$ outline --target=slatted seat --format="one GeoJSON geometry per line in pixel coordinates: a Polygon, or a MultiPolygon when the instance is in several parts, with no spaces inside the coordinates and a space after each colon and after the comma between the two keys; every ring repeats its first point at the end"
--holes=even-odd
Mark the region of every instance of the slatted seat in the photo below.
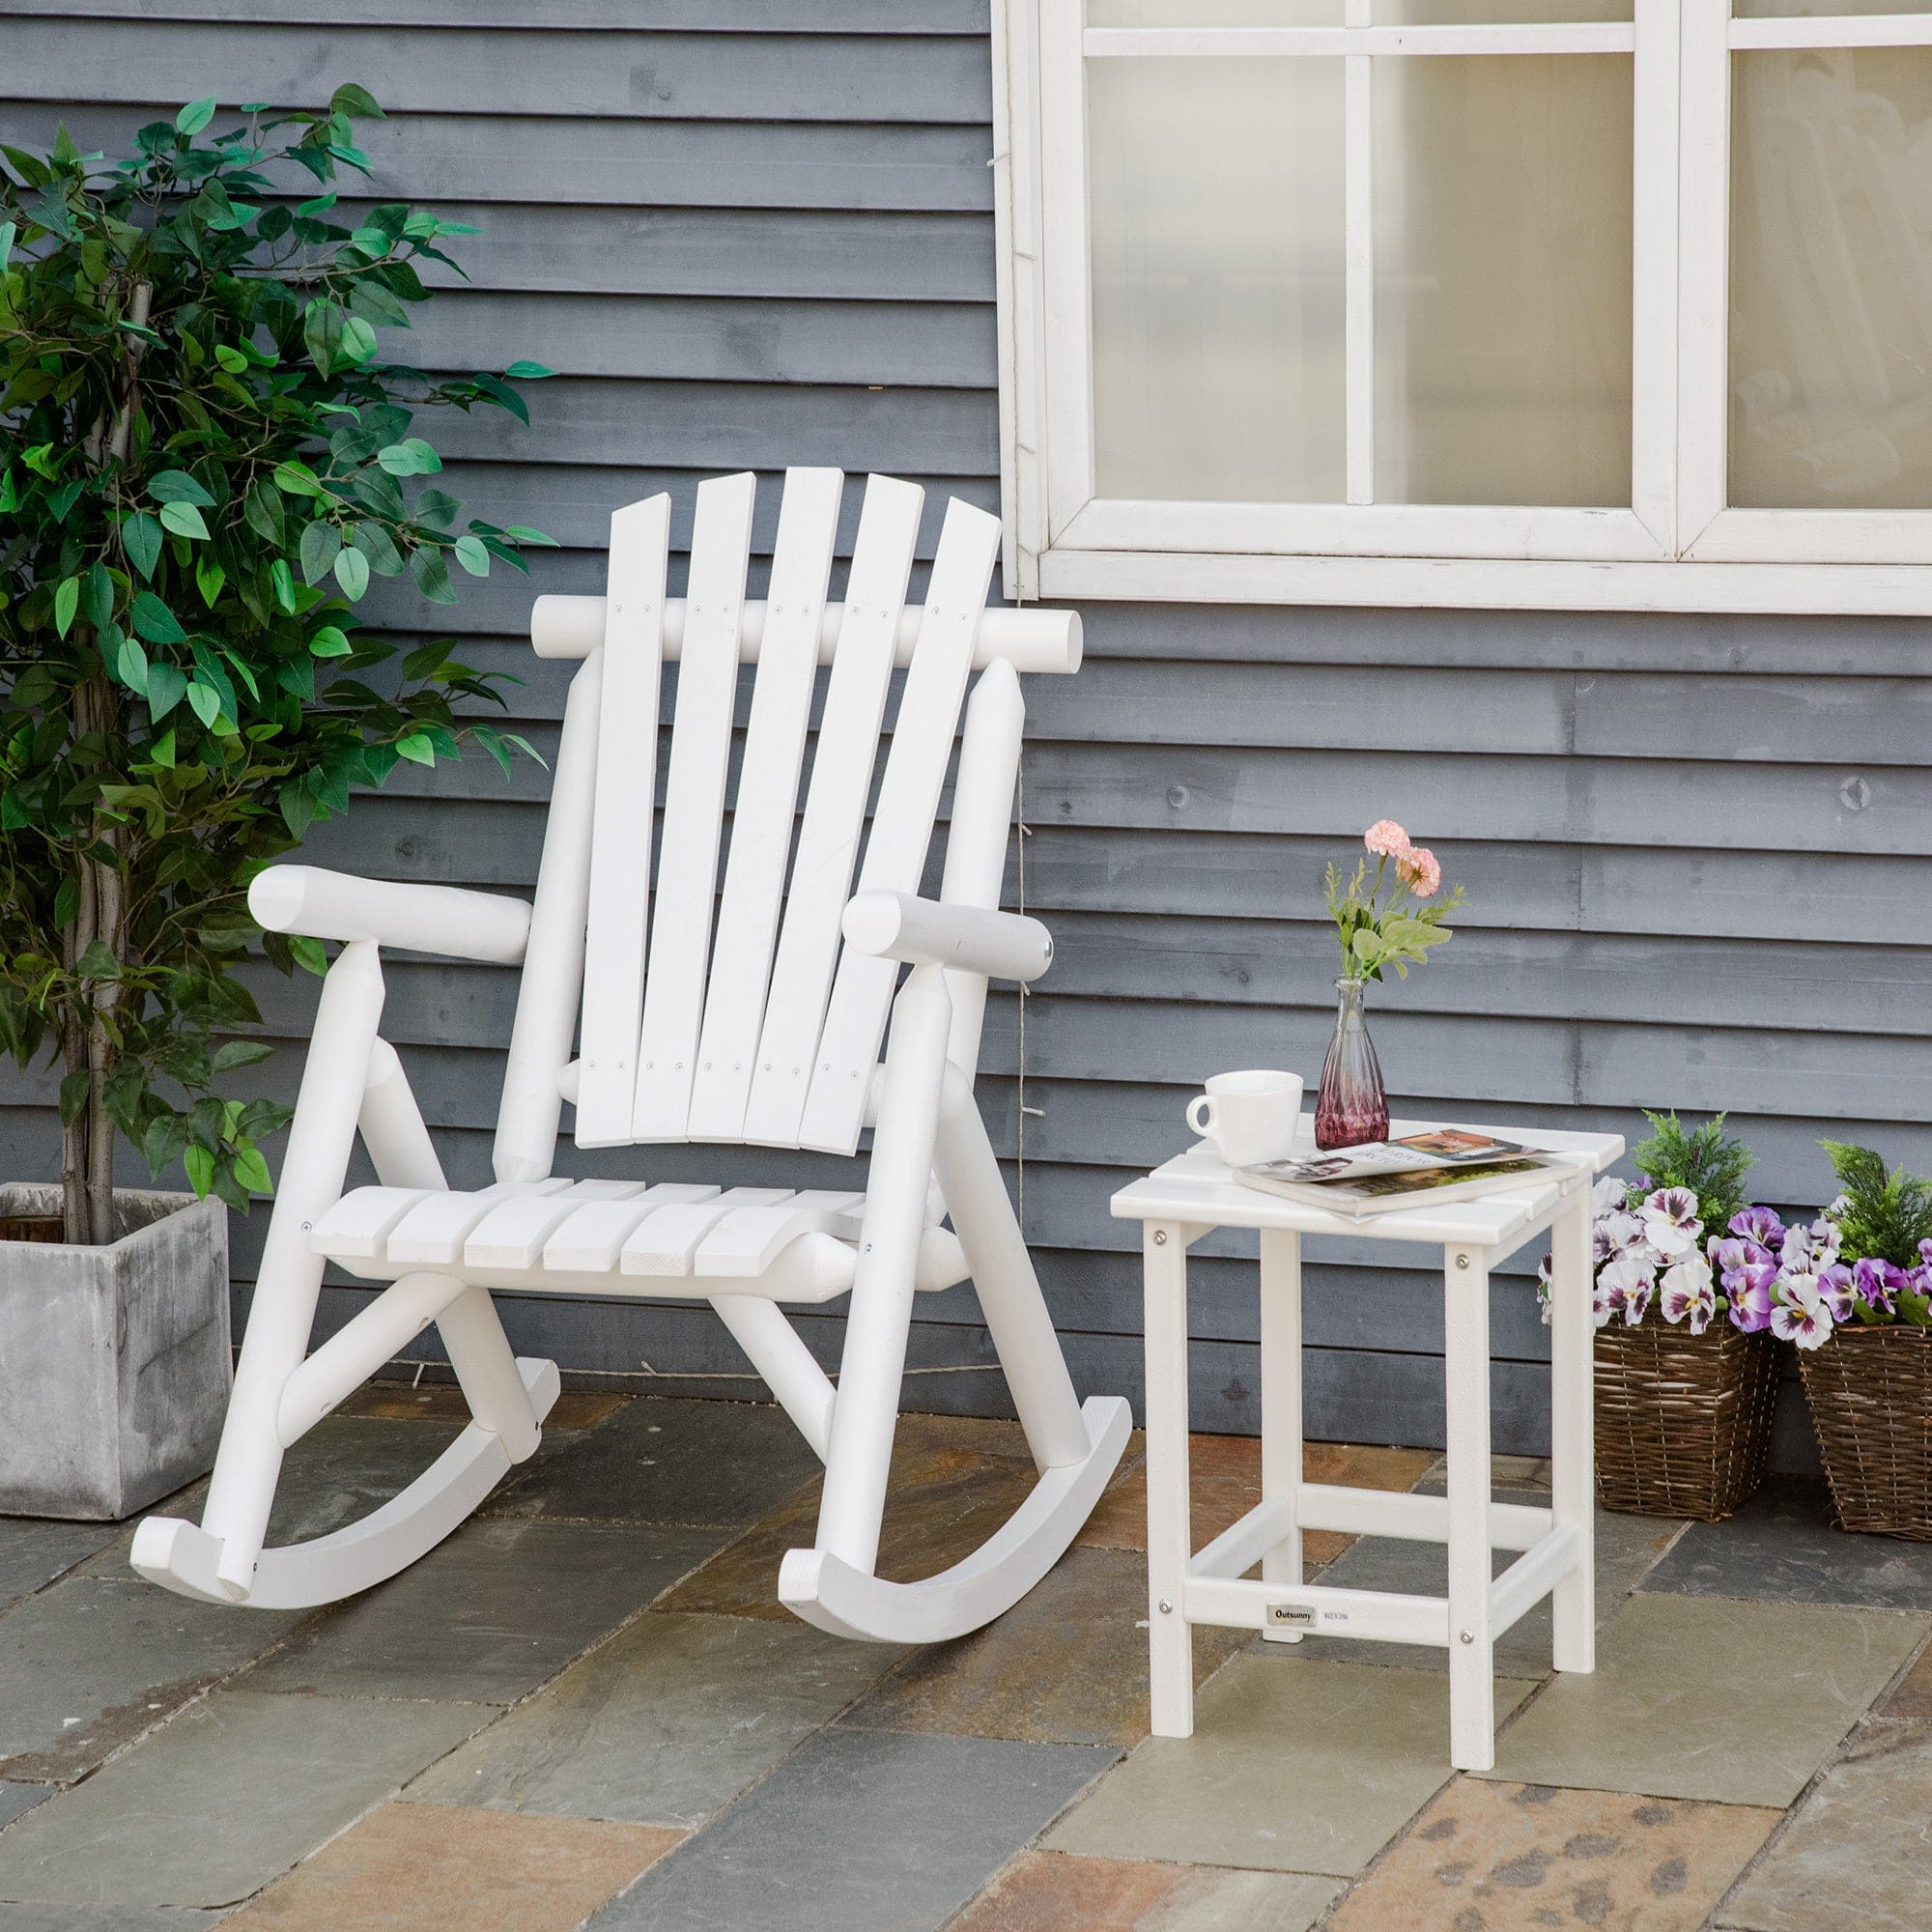
{"type": "Polygon", "coordinates": [[[893,478],[868,479],[841,603],[829,601],[842,475],[788,471],[764,602],[746,601],[755,479],[715,478],[698,488],[684,598],[668,596],[670,501],[662,495],[614,512],[605,599],[540,599],[531,631],[540,652],[575,658],[534,903],[444,888],[356,881],[298,865],[268,868],[251,886],[250,908],[265,927],[341,944],[325,982],[204,1520],[149,1519],[133,1539],[133,1567],[163,1586],[213,1602],[281,1607],[332,1601],[394,1575],[460,1522],[506,1468],[533,1453],[559,1381],[554,1365],[513,1357],[492,1298],[497,1293],[705,1300],[827,1465],[815,1543],[784,1557],[779,1596],[797,1614],[831,1631],[900,1643],[958,1635],[1000,1613],[1050,1568],[1097,1499],[1127,1437],[1128,1411],[1119,1397],[1077,1398],[972,1091],[988,979],[1034,980],[1052,957],[1044,927],[1000,909],[1024,716],[1016,668],[1074,669],[1079,629],[1070,615],[985,611],[998,522],[957,500],[948,505],[922,610],[906,606],[923,493],[893,478]],[[914,1296],[971,1279],[1040,1475],[1029,1498],[974,1556],[919,1584],[885,1582],[874,1568],[914,1296]],[[433,1323],[473,1419],[431,1469],[361,1523],[309,1543],[270,1549],[265,1535],[286,1447],[433,1323]],[[399,947],[521,966],[489,1187],[450,1189],[395,1052],[381,1037],[384,950],[399,947]],[[737,1149],[733,1177],[770,1147],[855,1159],[848,1188],[649,1180],[650,1148],[669,1142],[737,1149]],[[850,1302],[837,1387],[781,1310],[844,1298],[850,1302]],[[325,1264],[381,1288],[326,1342],[310,1346],[325,1264]],[[566,1104],[578,1149],[640,1149],[633,1178],[576,1179],[555,1173],[566,1104]],[[938,898],[919,895],[956,749],[945,864],[938,898]],[[344,1191],[348,1159],[359,1134],[380,1183],[344,1191]],[[755,664],[734,789],[732,749],[743,674],[755,664]]]}

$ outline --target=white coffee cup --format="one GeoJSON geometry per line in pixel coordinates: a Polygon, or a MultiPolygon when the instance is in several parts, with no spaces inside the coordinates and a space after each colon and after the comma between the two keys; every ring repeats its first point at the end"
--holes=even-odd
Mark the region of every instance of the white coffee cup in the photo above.
{"type": "Polygon", "coordinates": [[[1205,1082],[1205,1092],[1191,1098],[1184,1113],[1188,1123],[1197,1134],[1212,1143],[1228,1166],[1247,1166],[1286,1157],[1293,1150],[1298,1124],[1303,1083],[1299,1075],[1278,1070],[1255,1069],[1221,1073],[1205,1082]]]}

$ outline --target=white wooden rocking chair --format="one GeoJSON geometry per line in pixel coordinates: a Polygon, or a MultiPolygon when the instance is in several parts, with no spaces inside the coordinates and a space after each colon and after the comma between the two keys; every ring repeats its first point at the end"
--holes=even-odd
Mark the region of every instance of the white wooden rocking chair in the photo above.
{"type": "Polygon", "coordinates": [[[195,1599],[283,1609],[333,1602],[395,1575],[461,1524],[509,1467],[532,1455],[559,1383],[554,1364],[513,1357],[489,1292],[706,1298],[827,1466],[815,1545],[784,1556],[778,1594],[799,1616],[829,1631],[890,1642],[944,1640],[989,1622],[1039,1581],[1083,1523],[1117,1463],[1130,1426],[1123,1399],[1078,1400],[972,1092],[988,977],[1033,980],[1052,956],[1042,925],[998,909],[1024,720],[1016,668],[1073,671],[1080,656],[1077,617],[983,610],[1000,533],[995,518],[950,503],[923,611],[903,604],[923,492],[889,477],[869,479],[843,607],[825,598],[843,478],[836,469],[788,471],[766,604],[744,601],[755,479],[738,474],[699,486],[684,602],[666,598],[670,499],[657,496],[612,515],[608,599],[539,598],[531,630],[540,654],[585,659],[570,689],[534,904],[451,888],[364,882],[302,866],[270,867],[249,894],[263,926],[342,943],[323,992],[204,1520],[147,1519],[131,1548],[140,1575],[195,1599]],[[1040,1476],[1014,1515],[974,1555],[923,1582],[895,1584],[874,1575],[914,1294],[972,1279],[1040,1476]],[[488,1188],[450,1191],[394,1050],[381,1037],[383,948],[420,951],[523,966],[488,1188]],[[425,1473],[364,1520],[303,1545],[263,1547],[284,1451],[434,1321],[473,1419],[425,1473]],[[561,1105],[569,1099],[579,1147],[698,1141],[857,1152],[863,1127],[875,1127],[864,1190],[833,1192],[553,1179],[561,1105]],[[778,1304],[823,1302],[852,1296],[836,1390],[778,1304]],[[326,1261],[389,1286],[311,1353],[311,1330],[326,1261]],[[917,897],[971,669],[940,898],[917,897]],[[757,665],[721,893],[718,875],[741,657],[757,665]],[[679,661],[654,892],[649,877],[663,662],[679,661]],[[907,667],[855,895],[852,887],[894,665],[907,667]],[[802,810],[799,790],[817,667],[831,665],[802,810]],[[382,1184],[342,1191],[358,1129],[382,1184]]]}

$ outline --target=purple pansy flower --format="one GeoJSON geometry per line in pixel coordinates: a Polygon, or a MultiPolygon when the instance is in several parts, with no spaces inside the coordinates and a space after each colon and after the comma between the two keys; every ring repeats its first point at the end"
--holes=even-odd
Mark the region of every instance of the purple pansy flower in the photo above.
{"type": "Polygon", "coordinates": [[[1717,1237],[1709,1245],[1710,1258],[1715,1266],[1726,1276],[1748,1265],[1776,1265],[1776,1256],[1760,1244],[1740,1235],[1717,1237]]]}
{"type": "Polygon", "coordinates": [[[1732,1217],[1728,1225],[1731,1234],[1752,1241],[1774,1253],[1778,1251],[1785,1236],[1785,1230],[1777,1214],[1769,1207],[1753,1206],[1743,1209],[1732,1217]]]}
{"type": "Polygon", "coordinates": [[[1908,1278],[1902,1269],[1876,1257],[1859,1260],[1851,1271],[1852,1286],[1859,1298],[1868,1307],[1889,1318],[1895,1315],[1895,1294],[1908,1286],[1908,1278]]]}
{"type": "Polygon", "coordinates": [[[1722,1285],[1730,1304],[1729,1313],[1732,1323],[1745,1333],[1756,1333],[1772,1325],[1773,1305],[1772,1290],[1776,1277],[1776,1266],[1770,1264],[1749,1264],[1723,1273],[1722,1285]]]}
{"type": "Polygon", "coordinates": [[[1820,1297],[1835,1325],[1854,1320],[1855,1308],[1854,1273],[1851,1267],[1841,1263],[1833,1262],[1817,1269],[1814,1278],[1817,1284],[1820,1297]]]}

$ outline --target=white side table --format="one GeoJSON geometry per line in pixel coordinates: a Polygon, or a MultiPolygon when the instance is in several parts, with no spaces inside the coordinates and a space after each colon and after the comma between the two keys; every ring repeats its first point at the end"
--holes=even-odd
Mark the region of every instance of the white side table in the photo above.
{"type": "MultiPolygon", "coordinates": [[[[1116,1194],[1112,1213],[1144,1223],[1150,1602],[1153,1733],[1181,1738],[1193,1732],[1192,1624],[1258,1629],[1270,1639],[1296,1642],[1305,1631],[1372,1641],[1436,1643],[1449,1651],[1452,1765],[1472,1772],[1494,1764],[1493,1641],[1546,1595],[1553,1598],[1555,1668],[1582,1673],[1594,1669],[1593,1449],[1590,1192],[1594,1177],[1624,1151],[1621,1137],[1506,1128],[1484,1130],[1566,1158],[1570,1170],[1523,1187],[1354,1221],[1241,1185],[1205,1143],[1116,1194]],[[1444,1256],[1447,1498],[1314,1484],[1302,1480],[1301,1240],[1310,1235],[1440,1246],[1444,1256]],[[1203,1549],[1193,1551],[1189,1523],[1187,1248],[1215,1228],[1257,1229],[1260,1241],[1263,1502],[1203,1549]],[[1547,1231],[1552,1231],[1551,1397],[1552,1503],[1548,1510],[1492,1501],[1489,1269],[1547,1231]],[[1447,1599],[1304,1584],[1300,1535],[1310,1528],[1447,1543],[1447,1599]],[[1523,1552],[1492,1580],[1492,1547],[1523,1552]]],[[[1451,1123],[1395,1122],[1391,1137],[1451,1123]]],[[[1312,1152],[1312,1122],[1300,1129],[1312,1152]]]]}

